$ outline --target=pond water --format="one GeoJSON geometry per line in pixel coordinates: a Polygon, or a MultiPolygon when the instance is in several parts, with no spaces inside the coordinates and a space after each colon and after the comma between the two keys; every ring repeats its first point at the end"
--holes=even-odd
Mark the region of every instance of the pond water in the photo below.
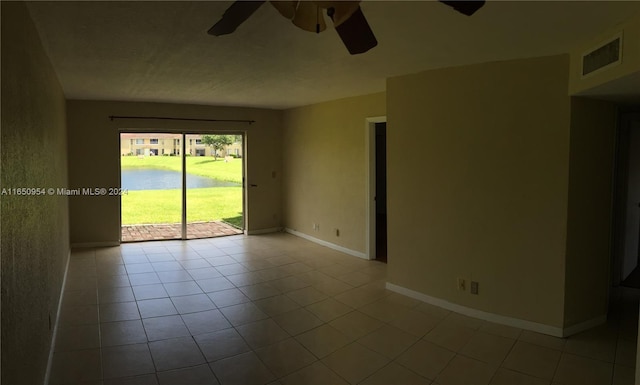
{"type": "MultiPolygon", "coordinates": [[[[182,179],[181,172],[175,171],[156,169],[123,169],[121,172],[121,185],[122,189],[133,190],[146,190],[179,189],[182,187],[182,179]]],[[[236,183],[218,180],[187,173],[187,188],[228,187],[236,187],[241,185],[236,183]]]]}

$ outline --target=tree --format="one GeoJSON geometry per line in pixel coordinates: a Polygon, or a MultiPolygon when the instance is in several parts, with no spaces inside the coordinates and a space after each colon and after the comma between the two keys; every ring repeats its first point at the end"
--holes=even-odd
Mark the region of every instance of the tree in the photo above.
{"type": "Polygon", "coordinates": [[[203,135],[201,140],[203,144],[207,145],[213,148],[214,159],[217,159],[217,150],[225,150],[225,146],[233,144],[234,137],[230,135],[203,135]]]}

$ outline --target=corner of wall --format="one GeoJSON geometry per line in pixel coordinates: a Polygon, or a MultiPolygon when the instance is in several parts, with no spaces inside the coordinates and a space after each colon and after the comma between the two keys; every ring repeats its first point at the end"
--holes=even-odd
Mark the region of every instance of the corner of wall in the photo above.
{"type": "Polygon", "coordinates": [[[347,98],[289,109],[284,112],[282,141],[283,145],[283,227],[295,230],[299,234],[359,253],[364,253],[366,249],[366,215],[368,208],[365,201],[368,191],[366,176],[368,165],[365,155],[366,138],[365,123],[367,117],[386,115],[386,92],[347,98]]]}
{"type": "Polygon", "coordinates": [[[567,211],[567,238],[566,245],[564,327],[569,327],[606,316],[607,310],[610,276],[613,182],[617,112],[615,104],[610,102],[576,97],[571,98],[571,111],[568,206],[567,211]]]}

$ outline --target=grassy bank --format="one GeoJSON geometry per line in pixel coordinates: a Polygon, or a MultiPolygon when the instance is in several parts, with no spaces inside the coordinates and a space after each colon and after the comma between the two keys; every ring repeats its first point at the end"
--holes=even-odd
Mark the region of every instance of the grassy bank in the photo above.
{"type": "MultiPolygon", "coordinates": [[[[129,191],[128,194],[122,195],[122,225],[136,224],[181,223],[181,189],[171,189],[169,190],[145,190],[129,191]]],[[[187,194],[187,222],[225,220],[240,227],[242,219],[242,187],[214,187],[206,188],[188,189],[187,194]]]]}
{"type": "MultiPolygon", "coordinates": [[[[219,157],[216,161],[213,157],[199,157],[191,156],[185,158],[187,173],[231,182],[242,183],[242,159],[231,159],[227,162],[219,157]]],[[[181,157],[175,156],[149,156],[140,158],[136,156],[121,156],[121,169],[151,168],[178,171],[182,171],[181,157]]]]}

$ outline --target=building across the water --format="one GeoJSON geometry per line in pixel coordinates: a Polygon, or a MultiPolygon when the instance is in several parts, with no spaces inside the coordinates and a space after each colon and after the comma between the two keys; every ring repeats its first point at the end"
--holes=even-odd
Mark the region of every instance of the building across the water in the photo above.
{"type": "MultiPolygon", "coordinates": [[[[123,133],[121,136],[120,147],[122,156],[134,155],[153,156],[177,156],[181,154],[182,148],[182,134],[154,133],[123,133]]],[[[202,143],[202,135],[186,135],[185,153],[192,156],[214,156],[214,148],[202,143]]],[[[242,157],[242,141],[235,141],[234,143],[217,152],[216,156],[229,156],[242,157]]]]}

